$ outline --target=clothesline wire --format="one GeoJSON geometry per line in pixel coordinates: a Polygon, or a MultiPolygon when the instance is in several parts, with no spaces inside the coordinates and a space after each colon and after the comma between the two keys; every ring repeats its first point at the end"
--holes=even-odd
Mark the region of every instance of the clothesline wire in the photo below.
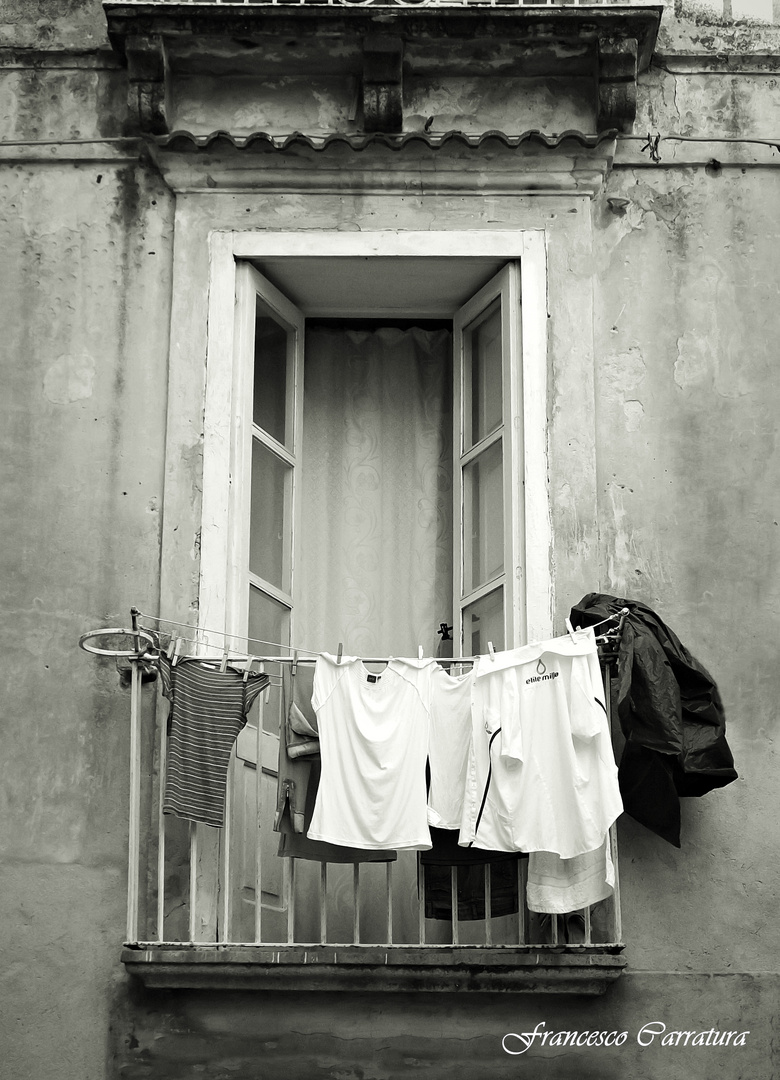
{"type": "MultiPolygon", "coordinates": [[[[310,653],[313,660],[322,650],[317,650],[302,646],[294,646],[279,642],[228,633],[223,631],[201,627],[193,624],[167,619],[142,612],[140,609],[133,607],[130,612],[140,619],[150,619],[156,622],[176,627],[195,630],[199,634],[207,636],[215,635],[226,640],[246,641],[247,645],[252,644],[269,645],[280,648],[292,653],[310,653]]],[[[630,613],[628,608],[624,608],[591,625],[589,629],[594,629],[610,622],[619,622],[622,618],[630,613]]],[[[448,658],[441,658],[453,662],[473,662],[475,658],[471,657],[448,658]]],[[[208,644],[197,639],[188,638],[182,640],[195,645],[208,644]]],[[[258,658],[269,661],[276,659],[283,662],[288,658],[281,657],[277,658],[258,658]]],[[[377,658],[375,662],[383,662],[386,658],[377,658]]],[[[305,660],[307,658],[298,656],[298,660],[305,660]]],[[[144,629],[154,630],[153,626],[144,629]]]]}
{"type": "MultiPolygon", "coordinates": [[[[231,634],[219,630],[211,629],[180,621],[166,619],[143,612],[139,608],[130,609],[140,619],[150,619],[156,622],[176,627],[194,630],[199,634],[209,636],[215,635],[224,639],[238,640],[253,644],[268,645],[285,649],[291,652],[298,652],[315,654],[322,651],[312,649],[302,646],[294,646],[274,641],[249,637],[245,635],[231,634]]],[[[191,638],[182,638],[187,642],[198,645],[207,643],[191,638]]],[[[144,629],[154,629],[152,626],[144,629]]]]}
{"type": "MultiPolygon", "coordinates": [[[[307,653],[313,655],[296,657],[298,662],[314,661],[323,650],[316,650],[302,646],[295,646],[273,641],[228,633],[174,620],[166,619],[143,612],[137,608],[132,608],[130,612],[140,620],[145,619],[180,628],[191,629],[205,636],[215,635],[227,639],[234,639],[253,644],[269,645],[287,650],[292,653],[307,653]]],[[[444,657],[435,659],[453,664],[474,662],[475,657],[444,657]]],[[[289,663],[295,657],[257,657],[258,661],[289,663]]],[[[379,658],[363,658],[365,663],[384,663],[393,657],[383,657],[379,658]]],[[[181,640],[197,646],[208,643],[192,638],[182,637],[181,640]]],[[[154,631],[154,627],[141,627],[145,629],[154,631]]]]}

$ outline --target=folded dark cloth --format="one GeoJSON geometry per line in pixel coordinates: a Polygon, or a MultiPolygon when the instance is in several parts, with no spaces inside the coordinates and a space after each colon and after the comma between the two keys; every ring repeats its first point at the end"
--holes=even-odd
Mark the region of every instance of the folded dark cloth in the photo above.
{"type": "Polygon", "coordinates": [[[491,893],[490,913],[492,917],[516,913],[518,909],[518,859],[527,857],[523,853],[492,851],[458,846],[458,831],[430,827],[432,848],[418,853],[423,870],[426,918],[452,920],[451,866],[457,867],[458,919],[462,921],[485,919],[485,867],[489,866],[491,893]]]}

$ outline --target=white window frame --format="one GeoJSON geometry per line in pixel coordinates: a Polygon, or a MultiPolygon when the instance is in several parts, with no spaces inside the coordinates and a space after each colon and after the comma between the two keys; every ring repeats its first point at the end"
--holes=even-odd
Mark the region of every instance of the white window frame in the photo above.
{"type": "Polygon", "coordinates": [[[509,638],[514,645],[551,636],[554,604],[551,564],[551,523],[547,460],[547,286],[545,233],[539,229],[513,232],[470,231],[345,233],[341,232],[216,232],[211,234],[207,362],[204,419],[204,444],[199,613],[201,627],[224,627],[227,634],[246,634],[244,595],[246,576],[243,560],[249,494],[248,485],[234,482],[242,474],[247,376],[235,340],[236,266],[239,259],[326,257],[337,261],[339,257],[492,258],[518,261],[523,311],[518,352],[521,371],[514,373],[522,392],[512,424],[520,438],[515,441],[516,483],[508,512],[514,531],[511,563],[505,569],[513,598],[509,638]]]}

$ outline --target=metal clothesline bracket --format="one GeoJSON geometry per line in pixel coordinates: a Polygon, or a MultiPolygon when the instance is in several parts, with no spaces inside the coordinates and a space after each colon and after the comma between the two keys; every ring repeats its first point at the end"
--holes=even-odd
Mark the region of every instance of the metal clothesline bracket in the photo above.
{"type": "Polygon", "coordinates": [[[153,635],[144,629],[137,628],[131,629],[119,627],[120,628],[104,628],[93,630],[81,635],[78,642],[80,649],[98,655],[114,657],[124,657],[137,660],[150,659],[147,653],[149,647],[155,649],[156,645],[153,635]],[[91,644],[92,639],[109,635],[116,635],[134,637],[136,641],[136,648],[127,650],[110,649],[100,648],[91,644]],[[144,648],[140,648],[142,638],[145,643],[144,648]]]}

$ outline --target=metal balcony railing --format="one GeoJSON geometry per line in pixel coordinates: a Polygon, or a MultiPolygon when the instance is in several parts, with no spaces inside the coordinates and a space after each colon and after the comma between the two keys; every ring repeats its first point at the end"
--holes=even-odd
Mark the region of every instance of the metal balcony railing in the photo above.
{"type": "MultiPolygon", "coordinates": [[[[432,868],[422,866],[417,851],[399,851],[397,860],[347,865],[280,857],[273,822],[277,801],[276,762],[281,712],[280,661],[265,659],[272,685],[262,692],[239,738],[229,771],[224,828],[218,829],[162,814],[167,754],[167,706],[153,681],[144,682],[144,671],[154,676],[140,636],[134,651],[123,646],[130,665],[130,799],[126,964],[160,963],[171,970],[170,957],[187,962],[200,976],[217,961],[232,963],[241,970],[273,971],[274,986],[282,969],[320,977],[339,968],[353,981],[357,970],[379,982],[398,979],[401,967],[423,981],[435,969],[438,983],[420,988],[462,988],[462,970],[509,980],[498,988],[517,990],[519,981],[538,986],[543,970],[558,978],[568,963],[579,981],[577,992],[599,993],[622,968],[619,881],[612,896],[589,908],[559,917],[530,912],[525,902],[527,862],[523,857],[500,869],[489,864],[467,874],[457,867],[432,868]]],[[[617,847],[614,826],[609,841],[617,875],[617,847]]],[[[127,634],[131,631],[102,631],[95,634],[127,634]]],[[[90,649],[111,657],[118,651],[90,649]]],[[[162,981],[152,985],[197,985],[162,981]]],[[[607,666],[607,703],[611,699],[607,666]]]]}

